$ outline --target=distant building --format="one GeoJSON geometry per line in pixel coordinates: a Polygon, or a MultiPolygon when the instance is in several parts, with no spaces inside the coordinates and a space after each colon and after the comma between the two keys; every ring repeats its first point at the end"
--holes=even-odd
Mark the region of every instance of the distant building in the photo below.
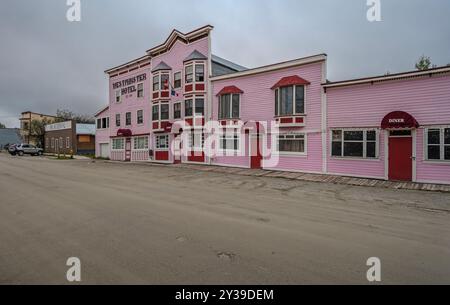
{"type": "Polygon", "coordinates": [[[20,120],[21,121],[20,134],[23,140],[23,143],[38,145],[40,144],[40,135],[32,135],[31,124],[32,120],[43,121],[45,120],[50,123],[59,118],[51,115],[42,114],[28,111],[22,113],[20,120]]]}
{"type": "Polygon", "coordinates": [[[78,124],[74,121],[66,121],[64,122],[50,124],[45,126],[45,152],[49,153],[72,154],[77,154],[81,155],[86,154],[95,154],[95,124],[78,124]]]}
{"type": "Polygon", "coordinates": [[[5,129],[0,129],[0,150],[4,149],[4,146],[8,144],[17,144],[22,142],[19,129],[15,128],[3,128],[5,129]]]}

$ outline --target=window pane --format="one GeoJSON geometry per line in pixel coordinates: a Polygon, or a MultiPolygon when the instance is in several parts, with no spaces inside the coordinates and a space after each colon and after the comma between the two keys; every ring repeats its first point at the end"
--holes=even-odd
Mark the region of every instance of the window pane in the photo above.
{"type": "Polygon", "coordinates": [[[193,112],[192,107],[192,101],[193,103],[192,99],[190,99],[185,101],[185,116],[192,116],[193,112]]]}
{"type": "Polygon", "coordinates": [[[231,95],[229,94],[225,94],[227,95],[222,95],[220,98],[220,113],[219,118],[221,119],[225,119],[230,118],[230,109],[231,95]]]}
{"type": "Polygon", "coordinates": [[[366,157],[369,158],[375,158],[376,156],[376,142],[367,142],[366,151],[366,157]]]}
{"type": "Polygon", "coordinates": [[[181,118],[181,103],[177,103],[175,104],[174,105],[174,117],[175,119],[180,118],[181,118]]]}
{"type": "Polygon", "coordinates": [[[181,86],[181,72],[178,72],[174,74],[174,87],[176,88],[180,88],[181,86]]]}
{"type": "Polygon", "coordinates": [[[153,91],[158,91],[159,89],[159,76],[154,76],[153,79],[153,91]]]}
{"type": "Polygon", "coordinates": [[[157,121],[155,120],[159,120],[159,105],[154,105],[152,108],[152,120],[157,121]]]}
{"type": "Polygon", "coordinates": [[[367,136],[366,134],[367,140],[368,141],[376,141],[376,131],[367,131],[367,136]]]}
{"type": "Polygon", "coordinates": [[[361,142],[345,142],[344,145],[344,156],[349,157],[363,157],[363,143],[361,142]]]}
{"type": "Polygon", "coordinates": [[[450,146],[445,146],[444,149],[444,159],[446,160],[450,160],[450,146]]]}
{"type": "Polygon", "coordinates": [[[428,132],[428,144],[440,144],[440,130],[438,129],[430,129],[428,132]]]}
{"type": "Polygon", "coordinates": [[[333,142],[332,145],[332,156],[336,156],[341,157],[342,155],[342,143],[340,142],[333,142]]]}
{"type": "Polygon", "coordinates": [[[344,134],[344,140],[347,141],[363,141],[363,131],[345,131],[344,134]]]}
{"type": "Polygon", "coordinates": [[[446,144],[450,144],[450,128],[446,128],[444,131],[444,143],[446,144]]]}
{"type": "Polygon", "coordinates": [[[204,65],[197,65],[195,66],[196,82],[203,82],[204,80],[204,65]]]}
{"type": "Polygon", "coordinates": [[[131,125],[131,114],[132,113],[128,112],[126,114],[126,125],[131,125]]]}
{"type": "Polygon", "coordinates": [[[191,66],[187,66],[185,69],[185,82],[188,83],[192,83],[193,81],[193,67],[191,66]]]}
{"type": "Polygon", "coordinates": [[[279,151],[282,152],[298,152],[303,153],[304,151],[304,140],[289,140],[281,139],[277,142],[279,142],[279,151]]]}
{"type": "Polygon", "coordinates": [[[304,109],[304,86],[296,86],[296,113],[298,114],[302,114],[305,112],[304,109]]]}
{"type": "Polygon", "coordinates": [[[204,99],[202,98],[200,98],[195,100],[195,114],[198,115],[204,115],[204,99]]]}
{"type": "Polygon", "coordinates": [[[97,119],[97,129],[101,129],[101,119],[97,119]]]}
{"type": "Polygon", "coordinates": [[[165,120],[169,119],[169,104],[161,104],[161,120],[165,120]]]}
{"type": "Polygon", "coordinates": [[[233,94],[232,97],[232,118],[239,118],[240,114],[239,111],[240,105],[239,107],[240,100],[240,96],[237,94],[233,94]]]}
{"type": "Polygon", "coordinates": [[[438,145],[429,145],[428,148],[428,159],[431,160],[440,160],[440,146],[438,145]]]}
{"type": "Polygon", "coordinates": [[[283,115],[293,114],[293,87],[283,87],[285,88],[281,88],[281,99],[280,103],[281,105],[280,114],[283,115]]]}
{"type": "Polygon", "coordinates": [[[162,75],[161,76],[161,84],[162,90],[169,90],[169,76],[168,74],[164,74],[162,75]]]}
{"type": "Polygon", "coordinates": [[[332,141],[340,141],[338,142],[342,141],[342,131],[340,130],[333,130],[332,133],[332,141]]]}
{"type": "Polygon", "coordinates": [[[116,127],[120,127],[120,123],[121,125],[120,120],[120,114],[116,114],[116,127]]]}

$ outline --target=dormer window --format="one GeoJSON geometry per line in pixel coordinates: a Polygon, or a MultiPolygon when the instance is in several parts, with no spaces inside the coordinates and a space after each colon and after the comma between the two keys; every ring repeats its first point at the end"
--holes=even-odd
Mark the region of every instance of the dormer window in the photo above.
{"type": "Polygon", "coordinates": [[[170,73],[171,67],[169,67],[166,63],[162,62],[156,66],[152,71],[153,75],[153,98],[154,100],[164,98],[168,98],[169,96],[170,80],[169,82],[170,77],[170,73]]]}
{"type": "Polygon", "coordinates": [[[296,76],[285,77],[283,78],[271,88],[275,91],[275,115],[278,116],[301,115],[305,115],[305,91],[306,85],[310,84],[309,82],[300,77],[295,75],[296,76]]]}
{"type": "Polygon", "coordinates": [[[184,70],[185,74],[184,79],[185,86],[184,90],[186,94],[186,92],[205,91],[205,83],[206,79],[205,74],[207,57],[196,50],[194,50],[184,61],[184,70]]]}

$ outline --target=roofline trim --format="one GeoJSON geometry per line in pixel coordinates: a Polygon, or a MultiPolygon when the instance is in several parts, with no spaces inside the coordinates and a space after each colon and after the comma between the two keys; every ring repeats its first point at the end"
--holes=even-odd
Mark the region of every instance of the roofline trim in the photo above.
{"type": "Polygon", "coordinates": [[[110,106],[108,105],[104,107],[98,111],[94,114],[94,117],[96,117],[105,111],[109,109],[110,106]]]}
{"type": "Polygon", "coordinates": [[[212,77],[209,79],[212,81],[218,81],[227,79],[231,79],[241,77],[257,74],[284,69],[292,67],[304,65],[312,63],[324,61],[327,59],[327,55],[323,53],[324,54],[320,54],[306,57],[292,60],[274,64],[264,66],[250,69],[233,73],[220,76],[212,77]]]}
{"type": "Polygon", "coordinates": [[[147,54],[143,56],[118,66],[105,70],[104,73],[109,74],[113,72],[136,64],[140,62],[141,61],[146,60],[152,58],[147,54]]]}
{"type": "Polygon", "coordinates": [[[437,74],[450,72],[450,67],[446,66],[444,67],[439,67],[421,71],[411,71],[399,73],[388,75],[371,77],[347,80],[321,84],[325,88],[329,88],[354,85],[370,83],[375,82],[387,81],[396,80],[404,78],[409,78],[437,74]]]}

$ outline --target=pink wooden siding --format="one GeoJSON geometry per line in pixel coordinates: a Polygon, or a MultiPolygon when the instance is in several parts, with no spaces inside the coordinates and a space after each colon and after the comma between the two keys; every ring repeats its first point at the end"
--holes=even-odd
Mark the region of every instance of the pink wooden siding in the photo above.
{"type": "MultiPolygon", "coordinates": [[[[327,128],[374,127],[379,128],[383,117],[393,111],[405,111],[412,115],[422,127],[437,125],[450,125],[450,75],[434,76],[376,83],[333,88],[327,88],[327,128]]],[[[379,149],[380,157],[379,162],[367,160],[348,160],[331,158],[329,134],[327,143],[328,147],[328,172],[332,173],[385,178],[384,134],[383,130],[380,134],[380,142],[379,149]]],[[[416,169],[417,181],[439,182],[450,183],[450,163],[446,162],[438,163],[424,161],[424,145],[423,141],[424,129],[420,127],[416,133],[416,169]]]]}
{"type": "MultiPolygon", "coordinates": [[[[290,169],[295,171],[318,172],[322,171],[322,154],[320,130],[321,128],[321,92],[322,70],[322,62],[311,64],[253,75],[223,80],[213,81],[212,85],[213,89],[212,112],[214,121],[218,119],[218,102],[219,98],[216,96],[224,87],[231,86],[235,86],[245,92],[241,95],[240,118],[244,123],[251,120],[269,122],[273,120],[275,115],[274,106],[274,91],[270,88],[282,78],[294,75],[297,75],[312,83],[306,87],[306,126],[301,128],[296,128],[296,131],[308,133],[307,141],[308,157],[300,156],[292,156],[280,158],[280,165],[271,168],[276,169],[290,169]]],[[[244,160],[237,158],[225,158],[227,159],[215,160],[212,163],[228,164],[232,166],[239,166],[243,164],[244,160]]],[[[248,167],[248,161],[246,163],[248,167]]]]}

